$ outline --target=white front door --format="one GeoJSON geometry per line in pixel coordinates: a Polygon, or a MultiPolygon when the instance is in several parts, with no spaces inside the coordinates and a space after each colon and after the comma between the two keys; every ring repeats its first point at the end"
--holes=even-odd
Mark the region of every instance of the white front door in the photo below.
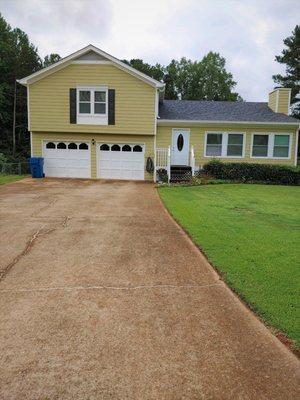
{"type": "Polygon", "coordinates": [[[174,129],[172,133],[172,143],[171,164],[174,165],[189,165],[189,138],[190,134],[189,130],[174,129]]]}
{"type": "Polygon", "coordinates": [[[144,168],[145,146],[142,144],[120,143],[97,143],[98,159],[98,178],[111,179],[138,180],[144,180],[144,168]]]}

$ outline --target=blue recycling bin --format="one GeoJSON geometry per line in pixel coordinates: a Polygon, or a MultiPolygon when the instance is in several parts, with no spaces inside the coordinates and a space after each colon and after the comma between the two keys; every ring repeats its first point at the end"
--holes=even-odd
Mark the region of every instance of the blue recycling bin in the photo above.
{"type": "Polygon", "coordinates": [[[29,160],[30,167],[32,178],[43,178],[44,176],[43,168],[44,162],[44,158],[42,157],[31,157],[29,160]]]}

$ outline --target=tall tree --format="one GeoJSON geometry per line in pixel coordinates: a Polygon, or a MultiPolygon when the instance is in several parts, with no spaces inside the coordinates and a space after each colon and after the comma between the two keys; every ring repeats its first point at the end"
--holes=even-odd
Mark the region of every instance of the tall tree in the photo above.
{"type": "Polygon", "coordinates": [[[16,157],[27,157],[29,148],[29,136],[26,128],[27,122],[27,109],[26,88],[16,84],[16,80],[32,73],[40,69],[42,64],[36,48],[33,44],[29,42],[28,36],[21,30],[17,28],[13,29],[9,26],[0,13],[0,122],[1,126],[0,133],[0,152],[16,157]],[[16,112],[15,125],[15,132],[13,128],[14,122],[14,108],[16,112]]]}
{"type": "Polygon", "coordinates": [[[225,59],[217,53],[210,52],[199,61],[192,61],[182,57],[180,61],[172,61],[167,68],[171,73],[172,80],[177,92],[177,97],[188,100],[227,100],[234,101],[241,100],[241,97],[236,93],[233,90],[236,85],[231,73],[227,72],[225,66],[225,59]]]}
{"type": "Polygon", "coordinates": [[[61,56],[59,54],[55,53],[51,53],[51,54],[45,56],[43,62],[43,67],[47,67],[61,60],[61,56]]]}
{"type": "Polygon", "coordinates": [[[139,59],[135,59],[128,61],[124,60],[127,64],[157,80],[162,81],[166,84],[165,93],[165,98],[168,99],[204,100],[228,100],[235,101],[242,100],[240,96],[233,91],[236,85],[231,73],[227,72],[225,65],[225,59],[217,53],[210,52],[199,61],[192,61],[183,57],[179,61],[173,60],[165,67],[159,64],[152,66],[139,59]]]}
{"type": "Polygon", "coordinates": [[[280,74],[274,75],[273,78],[274,82],[280,85],[280,86],[287,87],[292,89],[291,97],[292,111],[293,116],[300,119],[300,26],[297,24],[292,34],[292,35],[283,40],[283,42],[286,47],[282,52],[281,55],[276,56],[275,59],[278,62],[286,65],[286,73],[284,76],[280,74]]]}
{"type": "Polygon", "coordinates": [[[177,71],[177,65],[175,60],[172,60],[166,68],[165,66],[165,74],[163,80],[166,86],[165,87],[165,98],[167,99],[174,100],[178,99],[178,93],[176,85],[177,71]]]}
{"type": "Polygon", "coordinates": [[[164,74],[164,68],[159,64],[158,63],[154,65],[153,66],[147,63],[140,59],[132,59],[130,60],[121,60],[125,63],[130,66],[147,75],[159,81],[163,80],[164,74]]]}

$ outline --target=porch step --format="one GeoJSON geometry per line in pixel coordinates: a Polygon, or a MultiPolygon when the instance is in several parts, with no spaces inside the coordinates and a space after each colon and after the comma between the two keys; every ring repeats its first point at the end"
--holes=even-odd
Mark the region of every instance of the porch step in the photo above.
{"type": "Polygon", "coordinates": [[[191,180],[192,178],[192,170],[190,166],[182,165],[172,165],[170,169],[171,174],[170,181],[173,182],[187,182],[191,180]]]}

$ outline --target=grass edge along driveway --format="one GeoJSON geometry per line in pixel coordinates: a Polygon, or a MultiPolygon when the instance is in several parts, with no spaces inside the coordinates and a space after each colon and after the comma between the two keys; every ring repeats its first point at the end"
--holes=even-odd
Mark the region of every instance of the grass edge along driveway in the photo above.
{"type": "Polygon", "coordinates": [[[203,251],[211,262],[222,275],[224,279],[251,307],[268,324],[282,331],[300,347],[300,337],[297,307],[300,279],[298,264],[300,257],[299,243],[300,239],[300,187],[264,185],[230,184],[222,185],[207,185],[191,187],[168,187],[158,188],[160,197],[171,214],[190,235],[194,241],[203,251]]]}
{"type": "Polygon", "coordinates": [[[14,182],[25,178],[30,176],[28,175],[14,175],[0,174],[0,185],[1,185],[14,182]]]}

